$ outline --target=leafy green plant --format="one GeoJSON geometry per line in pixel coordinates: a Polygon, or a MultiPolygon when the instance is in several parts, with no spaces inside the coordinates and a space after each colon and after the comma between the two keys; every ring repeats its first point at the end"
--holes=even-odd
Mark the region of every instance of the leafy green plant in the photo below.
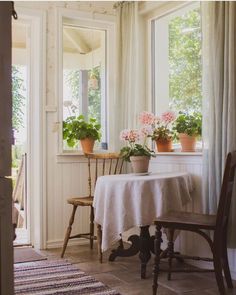
{"type": "Polygon", "coordinates": [[[126,129],[121,131],[120,135],[120,139],[126,142],[127,146],[123,147],[120,151],[120,156],[126,161],[130,162],[130,157],[133,156],[140,156],[155,157],[155,152],[150,149],[149,148],[146,143],[150,133],[151,129],[146,126],[139,130],[128,130],[126,129]],[[143,140],[143,144],[138,143],[141,139],[143,140]]]}
{"type": "Polygon", "coordinates": [[[155,157],[155,153],[145,145],[146,146],[144,146],[140,144],[135,144],[131,147],[132,146],[127,146],[123,147],[120,151],[120,156],[126,161],[130,162],[130,157],[133,156],[142,156],[155,157]]]}
{"type": "Polygon", "coordinates": [[[76,116],[72,116],[68,117],[64,122],[63,120],[63,139],[66,140],[69,147],[73,147],[77,144],[78,140],[84,139],[87,138],[91,138],[95,140],[99,140],[100,142],[101,135],[101,131],[100,133],[101,126],[97,121],[96,119],[92,118],[90,118],[87,123],[83,115],[81,115],[77,117],[76,116]]]}
{"type": "Polygon", "coordinates": [[[179,115],[176,120],[173,129],[174,130],[178,133],[184,133],[190,136],[201,136],[202,132],[202,115],[199,113],[194,112],[196,113],[191,114],[180,112],[179,115]]]}

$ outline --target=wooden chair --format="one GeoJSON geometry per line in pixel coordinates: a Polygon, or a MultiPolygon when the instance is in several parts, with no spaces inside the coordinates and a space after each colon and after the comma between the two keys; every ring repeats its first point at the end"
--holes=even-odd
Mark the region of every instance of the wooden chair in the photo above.
{"type": "Polygon", "coordinates": [[[154,222],[156,226],[154,250],[155,248],[155,258],[153,284],[153,295],[156,295],[158,284],[157,282],[160,269],[161,249],[160,249],[162,240],[161,238],[162,234],[161,229],[165,228],[169,230],[170,234],[167,252],[169,266],[167,271],[169,281],[171,278],[171,272],[179,272],[182,270],[172,270],[172,258],[180,258],[197,260],[212,261],[214,266],[214,270],[198,269],[183,270],[183,272],[201,272],[211,271],[215,272],[215,275],[219,291],[221,295],[225,295],[225,290],[222,272],[224,272],[224,274],[228,288],[233,288],[231,276],[228,262],[227,249],[227,228],[235,176],[236,160],[236,151],[228,154],[227,156],[225,168],[221,190],[217,213],[217,215],[197,214],[190,212],[170,212],[160,217],[154,222]],[[173,238],[175,230],[184,230],[197,233],[207,240],[213,255],[213,258],[203,258],[184,255],[174,253],[174,247],[173,238]],[[203,230],[213,231],[213,239],[203,230]]]}
{"type": "Polygon", "coordinates": [[[89,190],[87,196],[75,197],[67,199],[68,204],[73,205],[72,213],[69,222],[65,237],[62,251],[61,256],[63,258],[69,239],[80,238],[86,238],[90,240],[90,249],[93,249],[93,242],[96,238],[94,235],[94,217],[93,202],[93,198],[92,194],[95,187],[96,181],[99,176],[105,175],[116,174],[120,174],[122,170],[123,161],[118,154],[114,153],[100,153],[98,154],[95,153],[91,154],[86,154],[88,161],[88,186],[89,190]],[[74,222],[75,214],[78,206],[86,207],[90,207],[90,233],[84,233],[78,234],[71,236],[72,226],[74,222]],[[90,166],[93,162],[95,166],[94,169],[90,166]]]}

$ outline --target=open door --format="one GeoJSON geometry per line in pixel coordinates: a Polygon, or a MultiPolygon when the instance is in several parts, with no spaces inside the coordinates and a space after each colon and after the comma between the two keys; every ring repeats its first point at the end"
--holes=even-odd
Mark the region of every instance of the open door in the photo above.
{"type": "Polygon", "coordinates": [[[13,286],[13,236],[12,213],[12,186],[10,177],[11,175],[11,155],[12,133],[12,105],[11,72],[11,26],[12,2],[0,2],[0,295],[12,295],[14,287],[13,286]]]}

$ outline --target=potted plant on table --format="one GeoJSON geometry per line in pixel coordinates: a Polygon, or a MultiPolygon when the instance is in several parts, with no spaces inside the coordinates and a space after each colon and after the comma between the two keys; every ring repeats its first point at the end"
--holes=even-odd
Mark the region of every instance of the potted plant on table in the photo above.
{"type": "Polygon", "coordinates": [[[84,153],[89,153],[93,152],[93,149],[95,141],[98,140],[100,141],[101,135],[101,131],[100,133],[101,126],[97,121],[96,119],[92,118],[90,118],[87,122],[82,114],[78,116],[72,116],[68,117],[64,122],[63,120],[63,138],[67,143],[69,147],[74,147],[78,142],[79,139],[84,153]]]}
{"type": "Polygon", "coordinates": [[[152,138],[156,143],[157,148],[158,152],[171,152],[173,151],[172,146],[172,141],[174,133],[173,132],[171,128],[171,125],[174,121],[176,117],[175,113],[171,111],[167,111],[163,113],[162,113],[160,117],[161,118],[157,117],[155,119],[153,133],[152,138]]]}
{"type": "Polygon", "coordinates": [[[178,137],[179,137],[182,149],[182,152],[194,152],[196,149],[196,140],[198,136],[201,136],[202,130],[202,116],[200,113],[196,113],[196,112],[191,114],[182,112],[180,112],[175,122],[175,125],[173,129],[178,133],[178,137]]]}
{"type": "Polygon", "coordinates": [[[155,153],[147,146],[147,139],[149,135],[153,132],[149,126],[144,126],[139,130],[125,130],[121,131],[120,138],[120,139],[125,141],[127,142],[127,146],[123,147],[120,152],[120,156],[126,161],[131,162],[132,167],[134,172],[137,173],[147,173],[149,164],[150,157],[155,157],[155,153]]]}

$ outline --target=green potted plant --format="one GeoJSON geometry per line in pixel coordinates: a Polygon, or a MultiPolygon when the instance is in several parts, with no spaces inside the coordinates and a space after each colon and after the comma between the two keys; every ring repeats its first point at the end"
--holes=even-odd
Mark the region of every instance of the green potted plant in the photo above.
{"type": "Polygon", "coordinates": [[[67,143],[69,147],[74,147],[78,142],[79,139],[84,153],[89,153],[93,152],[93,149],[95,141],[98,140],[100,141],[101,135],[101,131],[100,133],[101,126],[97,121],[96,119],[92,118],[90,118],[87,122],[82,114],[78,116],[72,116],[68,117],[64,122],[63,120],[63,138],[67,143]]]}
{"type": "Polygon", "coordinates": [[[138,130],[125,130],[121,131],[120,138],[122,140],[126,142],[127,142],[127,146],[123,147],[120,152],[120,156],[126,161],[131,162],[131,163],[134,173],[147,173],[149,164],[150,157],[154,157],[155,155],[154,151],[150,150],[146,143],[147,139],[147,138],[152,130],[150,130],[149,126],[145,126],[138,130]],[[141,139],[144,142],[140,143],[141,139]]]}
{"type": "Polygon", "coordinates": [[[181,145],[182,149],[182,152],[194,152],[196,148],[196,138],[202,134],[202,116],[200,113],[196,113],[196,112],[191,114],[182,112],[180,112],[175,122],[175,125],[173,129],[177,132],[181,145]]]}

